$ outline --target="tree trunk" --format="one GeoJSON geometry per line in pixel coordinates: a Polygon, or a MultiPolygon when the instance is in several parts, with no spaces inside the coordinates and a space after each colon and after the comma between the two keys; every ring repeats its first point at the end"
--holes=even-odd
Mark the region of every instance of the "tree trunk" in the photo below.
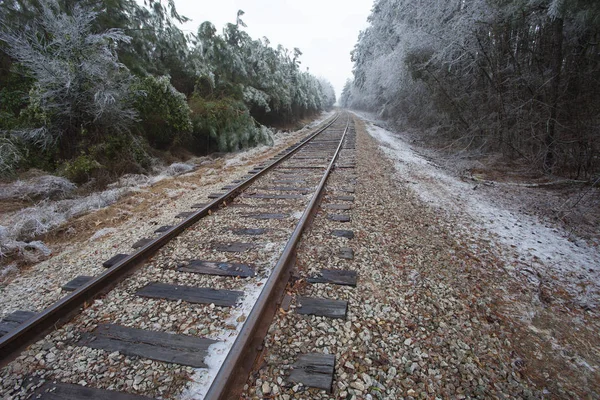
{"type": "Polygon", "coordinates": [[[547,130],[545,142],[546,146],[546,153],[544,161],[544,171],[547,173],[552,173],[556,162],[555,156],[556,140],[556,123],[558,115],[558,101],[560,88],[563,59],[562,49],[563,37],[563,18],[556,18],[552,23],[552,36],[551,63],[551,68],[553,80],[551,86],[550,101],[550,119],[547,126],[547,130]]]}

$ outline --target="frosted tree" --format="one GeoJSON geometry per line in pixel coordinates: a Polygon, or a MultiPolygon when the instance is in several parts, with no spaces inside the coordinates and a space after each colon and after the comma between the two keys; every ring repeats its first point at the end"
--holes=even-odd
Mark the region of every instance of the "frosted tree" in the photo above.
{"type": "Polygon", "coordinates": [[[323,99],[323,103],[322,104],[324,108],[331,108],[335,104],[336,100],[335,90],[333,86],[326,78],[320,77],[318,81],[320,85],[323,99]]]}
{"type": "Polygon", "coordinates": [[[202,23],[197,34],[198,41],[194,53],[197,72],[201,77],[197,86],[197,94],[208,99],[217,99],[226,96],[231,96],[244,103],[252,116],[261,124],[275,123],[292,120],[312,113],[335,102],[333,88],[321,83],[313,76],[300,70],[300,61],[301,51],[295,48],[292,52],[280,46],[273,48],[267,38],[253,40],[243,29],[245,25],[241,18],[243,11],[237,13],[236,23],[226,24],[221,35],[217,34],[216,28],[209,22],[202,23]]]}
{"type": "Polygon", "coordinates": [[[347,79],[343,88],[340,98],[340,106],[346,108],[352,106],[353,102],[352,96],[352,92],[354,84],[352,80],[348,79],[347,79]]]}
{"type": "Polygon", "coordinates": [[[343,91],[342,104],[373,111],[403,127],[420,127],[463,149],[500,152],[509,157],[522,158],[550,173],[560,168],[576,176],[589,176],[600,167],[598,153],[600,146],[600,121],[595,111],[600,103],[600,82],[595,78],[600,70],[599,44],[596,39],[600,34],[600,3],[580,0],[569,1],[555,0],[460,0],[443,2],[431,0],[377,0],[369,18],[370,26],[362,32],[352,54],[354,81],[343,91]]]}
{"type": "Polygon", "coordinates": [[[101,33],[92,33],[92,23],[98,15],[75,4],[70,14],[59,11],[57,3],[52,1],[41,1],[41,16],[21,31],[5,31],[0,34],[0,38],[7,46],[6,52],[23,66],[22,72],[32,77],[35,83],[30,93],[30,105],[27,111],[34,123],[40,124],[35,128],[12,132],[43,147],[57,144],[62,157],[68,158],[75,154],[82,137],[90,137],[96,140],[108,133],[124,134],[137,116],[130,104],[130,73],[118,60],[115,49],[117,43],[128,43],[130,38],[117,29],[111,29],[101,33]]]}

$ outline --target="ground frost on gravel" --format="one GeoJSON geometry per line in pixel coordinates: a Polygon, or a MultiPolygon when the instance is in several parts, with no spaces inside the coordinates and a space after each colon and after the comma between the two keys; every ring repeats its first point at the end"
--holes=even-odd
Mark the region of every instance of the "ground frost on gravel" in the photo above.
{"type": "Polygon", "coordinates": [[[570,238],[568,233],[557,227],[547,225],[535,217],[519,212],[513,204],[503,204],[491,201],[490,194],[482,190],[474,191],[472,183],[464,182],[448,173],[428,160],[420,156],[400,137],[380,127],[369,124],[368,132],[381,143],[383,151],[393,162],[399,178],[410,183],[410,187],[427,203],[445,212],[456,214],[473,221],[467,229],[483,229],[481,236],[489,235],[513,249],[515,256],[507,252],[507,256],[511,261],[506,268],[525,269],[524,273],[528,274],[530,279],[535,280],[538,271],[546,276],[558,275],[571,294],[579,298],[579,302],[584,306],[597,308],[600,304],[600,248],[590,246],[584,241],[575,241],[570,238]]]}

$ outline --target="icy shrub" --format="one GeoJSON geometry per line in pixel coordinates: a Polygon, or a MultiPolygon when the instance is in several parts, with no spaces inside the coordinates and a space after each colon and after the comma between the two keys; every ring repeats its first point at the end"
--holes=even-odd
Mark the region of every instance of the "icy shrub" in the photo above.
{"type": "Polygon", "coordinates": [[[262,143],[272,145],[271,132],[265,127],[257,123],[251,116],[243,102],[230,98],[210,101],[194,95],[190,101],[190,106],[192,110],[193,134],[195,140],[200,143],[205,142],[207,135],[216,143],[219,151],[235,151],[262,143]]]}
{"type": "Polygon", "coordinates": [[[187,104],[185,95],[177,91],[171,84],[168,76],[155,77],[148,76],[141,79],[134,85],[134,89],[138,94],[136,105],[141,121],[141,130],[152,146],[163,149],[170,146],[183,136],[192,131],[192,123],[190,119],[190,110],[187,104]]]}
{"type": "Polygon", "coordinates": [[[7,44],[2,49],[23,67],[23,71],[35,81],[29,95],[29,113],[34,115],[32,127],[13,133],[43,148],[58,144],[62,158],[69,158],[76,154],[78,145],[90,137],[100,138],[108,132],[127,132],[137,115],[130,107],[130,73],[118,60],[116,48],[119,43],[129,43],[131,39],[118,29],[111,29],[102,33],[92,32],[97,14],[77,3],[67,12],[60,11],[56,2],[44,2],[39,3],[41,14],[27,26],[15,31],[0,29],[0,40],[7,44]]]}
{"type": "Polygon", "coordinates": [[[21,210],[15,214],[10,219],[10,229],[4,235],[14,240],[19,240],[24,241],[31,240],[44,234],[66,222],[70,219],[84,214],[90,211],[97,210],[113,204],[123,196],[131,192],[130,188],[116,188],[93,194],[88,196],[74,199],[67,199],[51,202],[45,201],[33,207],[29,207],[21,210]]]}
{"type": "Polygon", "coordinates": [[[65,214],[57,213],[54,206],[42,204],[42,205],[24,209],[17,213],[13,218],[13,223],[10,234],[15,240],[27,241],[44,234],[54,227],[58,226],[66,221],[65,214]]]}
{"type": "Polygon", "coordinates": [[[7,199],[39,199],[58,198],[66,196],[76,189],[76,185],[66,178],[49,175],[45,175],[39,177],[33,178],[26,181],[18,180],[12,183],[0,187],[0,200],[7,199]]]}
{"type": "Polygon", "coordinates": [[[31,241],[22,246],[24,247],[23,248],[28,251],[36,251],[40,252],[43,256],[48,256],[52,254],[52,251],[41,241],[31,241]]]}
{"type": "Polygon", "coordinates": [[[141,174],[127,174],[122,176],[115,182],[107,186],[110,188],[128,188],[145,187],[150,186],[151,182],[151,178],[149,176],[141,174]]]}
{"type": "Polygon", "coordinates": [[[143,138],[130,134],[125,135],[107,135],[104,141],[89,148],[90,158],[97,161],[102,167],[92,171],[92,176],[101,179],[109,174],[113,177],[120,176],[126,173],[139,173],[147,171],[151,167],[153,161],[148,152],[148,145],[143,138]]]}
{"type": "Polygon", "coordinates": [[[170,176],[177,176],[194,170],[194,166],[189,164],[183,163],[172,163],[164,172],[164,174],[170,176]]]}
{"type": "Polygon", "coordinates": [[[11,240],[9,237],[8,227],[7,229],[5,226],[0,225],[0,258],[4,257],[9,251],[9,243],[11,240]]]}
{"type": "Polygon", "coordinates": [[[61,201],[56,204],[56,213],[64,218],[65,220],[82,215],[90,211],[101,209],[112,205],[125,195],[131,193],[131,190],[127,188],[120,188],[116,189],[111,189],[103,191],[104,192],[94,193],[84,198],[65,200],[61,201]]]}
{"type": "Polygon", "coordinates": [[[244,88],[243,95],[244,102],[251,107],[257,107],[267,113],[271,111],[269,106],[270,96],[264,92],[249,86],[244,88]]]}
{"type": "MultiPolygon", "coordinates": [[[[31,241],[31,242],[16,240],[12,237],[12,233],[5,226],[0,226],[0,262],[2,262],[5,257],[11,257],[14,261],[15,257],[28,262],[36,262],[51,255],[52,251],[41,241],[31,241]]],[[[0,280],[1,280],[10,274],[17,271],[17,265],[19,264],[14,262],[3,266],[0,270],[0,280]]]]}
{"type": "Polygon", "coordinates": [[[10,175],[14,171],[18,164],[21,160],[21,154],[18,148],[10,138],[5,136],[0,136],[0,176],[5,175],[10,175]]]}

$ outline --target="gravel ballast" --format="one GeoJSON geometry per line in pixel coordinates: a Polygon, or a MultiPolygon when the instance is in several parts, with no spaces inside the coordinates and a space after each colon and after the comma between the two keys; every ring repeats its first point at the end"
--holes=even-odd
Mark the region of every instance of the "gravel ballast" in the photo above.
{"type": "MultiPolygon", "coordinates": [[[[464,224],[425,204],[411,189],[411,183],[399,176],[374,139],[367,134],[363,123],[357,119],[356,171],[357,181],[349,223],[340,223],[326,219],[330,209],[322,208],[299,246],[296,268],[300,278],[287,288],[291,297],[308,296],[349,301],[347,320],[300,315],[294,311],[295,300],[288,311],[280,309],[269,332],[261,363],[246,385],[244,398],[306,399],[311,398],[361,399],[498,398],[599,398],[597,317],[576,307],[565,307],[565,303],[540,305],[537,292],[505,270],[499,246],[491,239],[463,229],[464,224]],[[332,393],[288,382],[286,378],[299,355],[307,353],[335,354],[336,362],[332,393]],[[353,270],[359,274],[357,288],[325,284],[309,284],[304,280],[324,268],[353,270]],[[334,256],[341,246],[354,249],[354,259],[348,260],[334,256]],[[354,239],[330,235],[333,229],[354,230],[354,239]],[[535,327],[521,320],[523,309],[535,315],[535,327]]],[[[339,169],[332,175],[332,186],[344,186],[352,176],[352,170],[339,169]]],[[[329,192],[323,204],[336,203],[329,192]]]]}

